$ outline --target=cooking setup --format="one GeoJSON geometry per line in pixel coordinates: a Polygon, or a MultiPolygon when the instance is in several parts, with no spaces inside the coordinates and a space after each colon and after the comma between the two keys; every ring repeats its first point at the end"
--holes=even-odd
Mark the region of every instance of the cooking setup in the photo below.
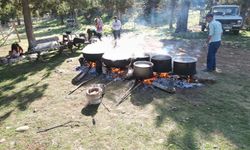
{"type": "Polygon", "coordinates": [[[105,89],[97,88],[99,86],[105,87],[109,85],[118,80],[124,82],[128,81],[132,81],[132,85],[128,89],[117,101],[116,105],[119,105],[137,89],[140,87],[148,87],[156,89],[159,89],[168,93],[175,93],[177,88],[191,88],[203,86],[193,78],[196,73],[196,65],[197,59],[193,57],[185,55],[186,56],[177,56],[173,57],[169,55],[165,54],[149,53],[131,53],[127,52],[119,47],[114,48],[108,51],[97,49],[99,47],[105,48],[105,46],[93,46],[98,44],[97,42],[92,46],[90,45],[84,48],[82,53],[83,55],[79,60],[81,67],[81,71],[76,77],[72,79],[72,84],[79,85],[73,90],[68,94],[71,94],[81,87],[93,80],[100,77],[104,80],[109,82],[106,84],[96,84],[97,86],[92,86],[87,89],[86,95],[87,95],[89,104],[96,104],[101,103],[100,99],[105,95],[99,93],[105,93],[105,89]],[[96,95],[96,99],[94,97],[89,95],[96,95]],[[88,75],[91,78],[86,79],[88,75]],[[96,102],[91,102],[90,98],[91,99],[96,102]]]}

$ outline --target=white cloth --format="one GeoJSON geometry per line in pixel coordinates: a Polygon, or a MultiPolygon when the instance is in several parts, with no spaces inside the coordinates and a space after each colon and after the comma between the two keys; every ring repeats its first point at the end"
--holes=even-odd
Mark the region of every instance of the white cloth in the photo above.
{"type": "Polygon", "coordinates": [[[121,28],[121,21],[119,20],[117,20],[113,22],[112,25],[112,29],[115,30],[120,30],[121,28]]]}
{"type": "Polygon", "coordinates": [[[218,21],[214,20],[210,22],[209,25],[209,36],[211,36],[211,38],[210,42],[216,42],[221,41],[221,38],[223,31],[221,23],[218,21]]]}

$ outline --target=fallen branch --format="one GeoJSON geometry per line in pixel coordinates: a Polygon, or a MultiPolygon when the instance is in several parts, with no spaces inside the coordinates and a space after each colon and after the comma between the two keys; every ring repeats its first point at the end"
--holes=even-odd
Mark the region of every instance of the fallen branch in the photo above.
{"type": "Polygon", "coordinates": [[[98,76],[96,76],[92,78],[83,82],[77,87],[73,90],[69,92],[68,96],[69,95],[70,95],[80,88],[80,87],[89,82],[97,77],[98,76]]]}
{"type": "Polygon", "coordinates": [[[117,106],[118,106],[123,102],[126,100],[126,99],[131,93],[132,92],[139,87],[142,83],[143,82],[139,82],[139,84],[137,80],[134,85],[121,97],[119,101],[116,105],[117,106]]]}
{"type": "MultiPolygon", "coordinates": [[[[37,131],[37,133],[47,132],[48,131],[56,128],[63,127],[68,127],[66,125],[71,123],[74,122],[83,123],[79,121],[69,121],[65,123],[63,123],[63,124],[52,127],[45,129],[37,131]]],[[[86,126],[88,127],[87,124],[86,126]]]]}
{"type": "Polygon", "coordinates": [[[103,102],[101,102],[102,104],[109,113],[110,111],[103,102]]]}

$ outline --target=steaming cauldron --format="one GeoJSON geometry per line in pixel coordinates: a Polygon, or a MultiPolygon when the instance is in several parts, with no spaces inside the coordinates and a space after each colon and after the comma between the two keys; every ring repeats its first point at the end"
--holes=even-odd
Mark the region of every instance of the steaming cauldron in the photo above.
{"type": "Polygon", "coordinates": [[[153,71],[156,72],[160,73],[165,72],[171,72],[172,70],[172,60],[171,56],[165,55],[156,55],[151,58],[151,62],[154,64],[153,71]]]}
{"type": "Polygon", "coordinates": [[[188,75],[192,75],[196,74],[196,66],[197,58],[196,58],[189,56],[178,56],[173,59],[173,73],[179,75],[183,75],[187,76],[188,75]]]}
{"type": "Polygon", "coordinates": [[[137,79],[146,79],[152,77],[153,73],[153,68],[154,64],[152,62],[148,61],[137,61],[133,63],[134,73],[133,71],[133,76],[137,79]]]}
{"type": "Polygon", "coordinates": [[[102,62],[108,67],[121,68],[125,68],[130,65],[131,61],[131,59],[130,55],[121,54],[121,52],[117,51],[109,51],[111,52],[106,52],[102,57],[102,62]]]}

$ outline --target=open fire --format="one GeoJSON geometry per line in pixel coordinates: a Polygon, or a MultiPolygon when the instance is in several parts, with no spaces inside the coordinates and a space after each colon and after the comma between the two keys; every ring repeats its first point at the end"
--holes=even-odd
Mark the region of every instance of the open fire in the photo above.
{"type": "MultiPolygon", "coordinates": [[[[170,87],[185,88],[194,88],[202,86],[202,84],[197,82],[191,75],[187,76],[184,76],[174,75],[170,73],[160,73],[154,72],[152,77],[139,81],[141,82],[146,86],[155,86],[156,84],[159,85],[166,87],[170,87]]],[[[105,79],[110,80],[116,80],[114,81],[121,80],[125,80],[129,78],[126,77],[130,76],[129,80],[130,79],[133,79],[133,69],[131,68],[116,68],[110,67],[112,68],[106,68],[105,66],[105,72],[102,70],[102,74],[105,76],[105,79]]],[[[83,70],[81,71],[86,72],[87,69],[86,68],[90,67],[90,74],[99,74],[96,69],[97,69],[97,65],[96,62],[88,62],[88,65],[82,66],[83,70]]],[[[103,69],[104,68],[102,65],[103,69]]]]}
{"type": "Polygon", "coordinates": [[[116,81],[133,80],[136,82],[127,93],[126,96],[140,86],[156,88],[160,89],[169,93],[174,93],[176,88],[195,88],[203,85],[194,80],[193,76],[196,72],[196,59],[188,56],[184,57],[177,57],[179,58],[172,61],[172,57],[163,53],[158,54],[150,53],[144,53],[147,51],[149,52],[149,49],[145,48],[142,43],[138,45],[138,41],[133,38],[128,38],[128,40],[121,40],[115,48],[111,48],[108,44],[110,44],[110,41],[102,42],[96,44],[92,44],[83,50],[83,59],[85,63],[81,63],[81,71],[88,75],[93,76],[99,76],[105,80],[110,81],[116,81]],[[127,45],[129,42],[131,47],[128,49],[127,45]],[[101,51],[105,49],[109,51],[101,51]]]}
{"type": "Polygon", "coordinates": [[[143,80],[143,83],[147,85],[152,85],[152,83],[156,80],[160,78],[170,78],[171,77],[169,73],[154,73],[152,78],[146,79],[143,80]]]}

